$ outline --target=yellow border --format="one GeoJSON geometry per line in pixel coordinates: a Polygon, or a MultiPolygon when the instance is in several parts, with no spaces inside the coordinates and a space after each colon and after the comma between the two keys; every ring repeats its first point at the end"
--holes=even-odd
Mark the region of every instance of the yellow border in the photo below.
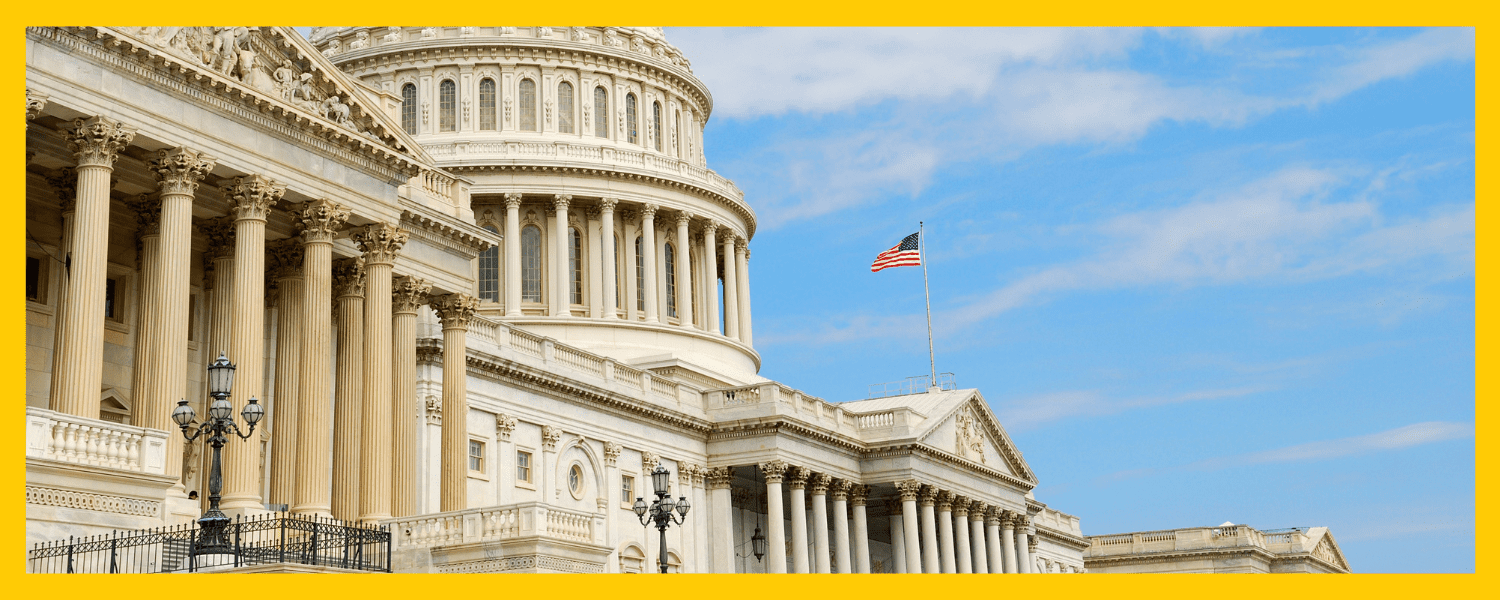
{"type": "MultiPolygon", "coordinates": [[[[1480,575],[1373,575],[1300,577],[1294,580],[1238,575],[1208,577],[1169,576],[1007,577],[999,580],[960,576],[789,576],[774,581],[765,576],[689,575],[682,579],[622,581],[607,576],[421,575],[314,577],[228,575],[207,582],[194,577],[110,576],[29,576],[24,574],[23,424],[18,415],[24,403],[25,328],[21,265],[24,252],[24,219],[15,213],[0,222],[0,300],[4,306],[0,337],[10,341],[0,348],[0,398],[7,398],[13,416],[0,419],[0,437],[11,441],[3,476],[12,491],[3,509],[7,525],[0,544],[12,558],[0,561],[0,572],[20,579],[8,593],[40,596],[86,595],[110,598],[259,595],[269,593],[333,597],[429,597],[436,594],[535,597],[566,596],[692,598],[700,595],[749,600],[793,594],[843,599],[886,598],[1040,599],[1071,596],[1296,597],[1307,595],[1445,597],[1480,589],[1487,569],[1483,544],[1490,485],[1484,443],[1488,429],[1481,416],[1491,394],[1490,358],[1483,333],[1494,326],[1484,310],[1476,310],[1476,466],[1475,565],[1480,575]]],[[[671,25],[1234,25],[1476,25],[1476,95],[1485,98],[1491,81],[1484,75],[1488,14],[1476,3],[1437,3],[1268,1],[1238,6],[1198,1],[1143,6],[1134,2],[1010,3],[811,2],[772,0],[744,5],[710,2],[477,2],[470,0],[429,3],[379,1],[349,2],[228,2],[94,1],[7,5],[11,34],[3,39],[5,88],[18,105],[24,89],[24,25],[143,24],[145,19],[180,24],[243,23],[247,21],[357,24],[383,14],[408,19],[429,16],[440,22],[499,21],[540,23],[548,20],[633,23],[647,21],[671,25]]],[[[8,139],[10,190],[23,190],[24,131],[18,109],[8,139]]],[[[1476,241],[1476,299],[1490,297],[1481,271],[1490,250],[1482,235],[1476,241]]],[[[1476,150],[1477,173],[1485,174],[1493,161],[1476,150]]],[[[13,194],[6,205],[24,211],[24,194],[13,194]]],[[[1487,138],[1487,121],[1475,119],[1478,140],[1487,138]]],[[[1477,212],[1479,231],[1487,230],[1488,210],[1477,212]]]]}

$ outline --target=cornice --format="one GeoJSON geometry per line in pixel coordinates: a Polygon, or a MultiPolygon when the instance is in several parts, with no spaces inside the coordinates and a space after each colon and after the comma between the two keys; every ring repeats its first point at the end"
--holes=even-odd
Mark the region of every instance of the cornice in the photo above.
{"type": "Polygon", "coordinates": [[[1132,564],[1158,562],[1213,556],[1232,558],[1236,557],[1259,558],[1269,563],[1274,562],[1277,556],[1266,549],[1254,546],[1236,546],[1227,548],[1208,547],[1188,550],[1174,550],[1125,554],[1121,555],[1092,557],[1084,555],[1086,566],[1090,563],[1132,564]]]}
{"type": "Polygon", "coordinates": [[[1091,546],[1090,540],[1085,537],[1062,531],[1032,521],[1038,533],[1043,539],[1050,540],[1073,550],[1081,552],[1087,549],[1091,546]]]}
{"type": "Polygon", "coordinates": [[[453,250],[472,260],[482,252],[492,246],[498,245],[499,234],[495,234],[456,219],[432,213],[421,207],[403,202],[400,226],[409,231],[412,236],[453,250]]]}
{"type": "Polygon", "coordinates": [[[914,453],[921,454],[931,459],[964,469],[999,479],[1028,490],[1034,489],[1040,483],[1033,477],[1023,479],[960,457],[937,448],[921,443],[913,443],[914,453]]]}

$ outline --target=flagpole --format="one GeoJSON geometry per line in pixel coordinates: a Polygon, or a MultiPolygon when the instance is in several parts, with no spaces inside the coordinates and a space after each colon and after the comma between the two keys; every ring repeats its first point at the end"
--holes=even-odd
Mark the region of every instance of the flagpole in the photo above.
{"type": "Polygon", "coordinates": [[[927,324],[929,343],[929,352],[931,372],[931,377],[928,388],[938,387],[935,366],[935,356],[931,320],[930,295],[927,272],[927,261],[925,255],[926,248],[923,222],[919,221],[919,241],[918,248],[920,261],[923,268],[924,278],[924,291],[926,298],[927,324]]]}

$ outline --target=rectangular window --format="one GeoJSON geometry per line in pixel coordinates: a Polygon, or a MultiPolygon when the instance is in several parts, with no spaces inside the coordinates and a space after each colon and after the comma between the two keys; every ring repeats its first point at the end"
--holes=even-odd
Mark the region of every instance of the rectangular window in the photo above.
{"type": "Polygon", "coordinates": [[[105,284],[105,297],[104,310],[106,318],[116,320],[122,318],[116,313],[118,312],[116,299],[117,281],[115,278],[107,278],[105,284]]]}
{"type": "Polygon", "coordinates": [[[470,440],[469,445],[468,455],[469,470],[472,472],[484,473],[485,443],[481,441],[470,440]]]}
{"type": "Polygon", "coordinates": [[[480,97],[479,130],[492,131],[496,129],[495,117],[496,109],[496,94],[495,83],[493,79],[486,78],[481,81],[479,89],[480,97]]]}
{"type": "Polygon", "coordinates": [[[526,451],[517,451],[517,472],[516,476],[518,482],[532,483],[531,464],[531,453],[526,451]]]}
{"type": "Polygon", "coordinates": [[[27,256],[26,261],[26,296],[27,300],[35,302],[43,302],[41,295],[41,262],[39,258],[27,256]]]}
{"type": "Polygon", "coordinates": [[[623,475],[621,489],[621,502],[628,504],[632,504],[635,496],[635,477],[631,475],[623,475]]]}

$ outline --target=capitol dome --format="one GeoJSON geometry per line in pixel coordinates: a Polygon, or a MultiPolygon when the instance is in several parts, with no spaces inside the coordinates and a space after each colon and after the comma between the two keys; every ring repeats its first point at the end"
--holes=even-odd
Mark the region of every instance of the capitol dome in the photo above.
{"type": "Polygon", "coordinates": [[[760,360],[752,345],[746,242],[755,234],[756,219],[741,190],[706,166],[702,132],[712,110],[712,95],[659,27],[331,27],[315,29],[309,37],[318,50],[369,90],[441,168],[460,177],[468,188],[474,224],[503,235],[505,243],[478,258],[475,276],[481,313],[643,368],[677,368],[730,385],[758,380],[760,360]]]}

